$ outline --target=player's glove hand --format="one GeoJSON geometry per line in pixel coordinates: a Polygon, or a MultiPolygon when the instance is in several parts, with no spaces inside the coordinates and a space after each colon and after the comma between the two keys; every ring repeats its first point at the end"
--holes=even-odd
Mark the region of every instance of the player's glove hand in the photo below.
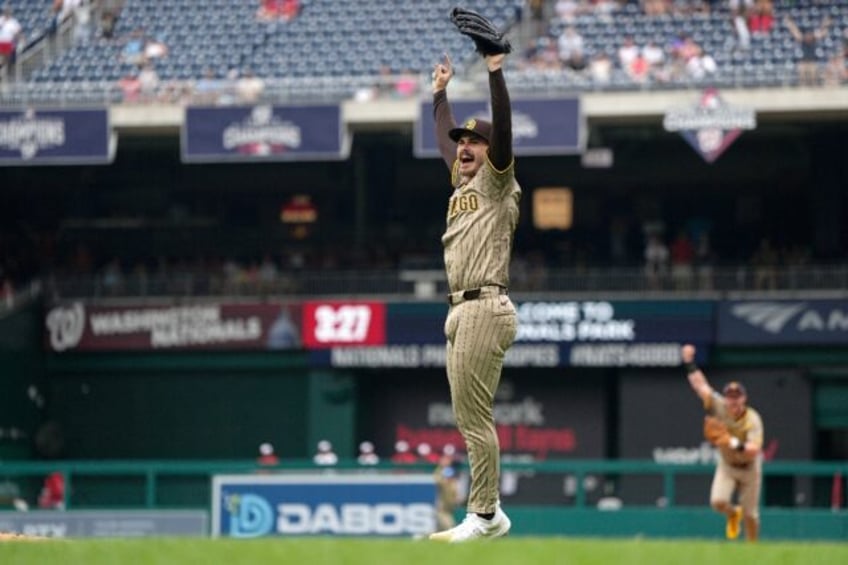
{"type": "Polygon", "coordinates": [[[462,34],[472,38],[477,51],[484,56],[509,53],[513,50],[511,44],[489,19],[472,10],[456,7],[451,12],[450,18],[452,22],[462,34]]]}
{"type": "Polygon", "coordinates": [[[704,424],[703,431],[705,439],[715,446],[722,447],[730,445],[732,437],[726,425],[717,418],[713,416],[707,415],[704,420],[704,424]]]}

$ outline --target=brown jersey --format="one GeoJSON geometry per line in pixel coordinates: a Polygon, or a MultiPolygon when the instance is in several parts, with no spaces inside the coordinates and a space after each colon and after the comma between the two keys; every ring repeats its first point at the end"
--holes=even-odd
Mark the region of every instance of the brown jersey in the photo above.
{"type": "MultiPolygon", "coordinates": [[[[468,184],[456,187],[449,200],[447,215],[447,227],[442,239],[448,285],[452,292],[477,288],[488,285],[509,286],[509,265],[513,236],[518,221],[521,190],[513,174],[513,163],[505,171],[497,171],[488,159],[468,184]]],[[[455,187],[458,180],[458,160],[454,165],[453,178],[455,187]]]]}
{"type": "MultiPolygon", "coordinates": [[[[762,448],[764,433],[764,427],[761,417],[756,410],[747,406],[741,418],[735,419],[727,412],[724,396],[714,391],[705,406],[707,412],[717,417],[726,424],[731,435],[739,439],[743,444],[750,442],[762,448]]],[[[732,465],[741,465],[750,461],[746,455],[729,447],[725,446],[720,448],[721,457],[728,463],[732,465]]]]}

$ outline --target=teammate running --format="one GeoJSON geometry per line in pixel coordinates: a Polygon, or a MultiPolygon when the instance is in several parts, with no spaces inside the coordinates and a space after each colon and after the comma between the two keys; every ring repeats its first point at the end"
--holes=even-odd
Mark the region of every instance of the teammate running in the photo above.
{"type": "Polygon", "coordinates": [[[759,502],[762,480],[762,450],[764,430],[761,417],[755,410],[747,405],[746,389],[740,382],[733,381],[725,385],[720,393],[711,387],[704,374],[694,363],[696,348],[687,344],[681,348],[681,357],[691,386],[703,402],[707,417],[705,432],[707,439],[717,447],[720,455],[711,487],[710,502],[713,509],[726,517],[726,538],[737,539],[743,521],[747,541],[756,541],[759,536],[759,502]],[[732,497],[738,489],[739,505],[732,505],[732,497]]]}

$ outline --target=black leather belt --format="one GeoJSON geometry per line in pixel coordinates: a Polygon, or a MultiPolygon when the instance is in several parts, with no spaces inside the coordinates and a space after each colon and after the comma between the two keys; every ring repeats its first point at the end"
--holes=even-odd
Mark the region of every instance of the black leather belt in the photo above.
{"type": "MultiPolygon", "coordinates": [[[[478,288],[455,292],[447,295],[447,301],[449,305],[455,305],[465,301],[478,299],[481,295],[483,290],[487,288],[493,288],[496,286],[492,285],[492,286],[478,288]]],[[[499,296],[500,295],[508,295],[508,289],[503,287],[497,286],[499,296]]]]}

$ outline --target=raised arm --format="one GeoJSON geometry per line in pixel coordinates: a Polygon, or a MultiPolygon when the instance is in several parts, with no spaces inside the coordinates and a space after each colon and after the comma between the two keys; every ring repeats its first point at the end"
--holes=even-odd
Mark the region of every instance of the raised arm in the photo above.
{"type": "Polygon", "coordinates": [[[696,350],[694,346],[687,344],[681,348],[681,360],[687,372],[688,380],[693,390],[699,397],[706,407],[711,401],[713,390],[708,381],[704,373],[696,366],[694,361],[696,350]]]}
{"type": "Polygon", "coordinates": [[[511,103],[502,68],[505,53],[504,54],[488,55],[485,58],[489,74],[489,81],[492,111],[492,137],[489,148],[489,157],[493,166],[500,171],[507,169],[513,161],[512,138],[512,124],[511,103]]]}
{"type": "Polygon", "coordinates": [[[448,133],[452,128],[456,127],[456,122],[447,98],[446,88],[453,74],[453,68],[449,57],[446,53],[443,61],[436,64],[432,75],[433,101],[433,107],[436,139],[440,153],[448,168],[452,170],[456,155],[456,143],[451,140],[448,133]]]}
{"type": "Polygon", "coordinates": [[[790,32],[790,33],[796,41],[801,41],[802,37],[800,30],[790,16],[786,15],[783,20],[784,24],[790,32]]]}

